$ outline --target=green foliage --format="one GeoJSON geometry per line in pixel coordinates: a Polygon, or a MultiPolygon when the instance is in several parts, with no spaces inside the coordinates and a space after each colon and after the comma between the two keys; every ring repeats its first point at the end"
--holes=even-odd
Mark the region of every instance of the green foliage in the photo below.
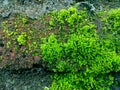
{"type": "MultiPolygon", "coordinates": [[[[87,17],[86,13],[81,11],[79,13],[76,9],[72,8],[70,8],[67,10],[64,9],[59,12],[54,12],[51,21],[48,23],[54,28],[58,28],[61,32],[66,30],[66,28],[60,27],[66,25],[69,29],[69,33],[67,33],[67,38],[64,42],[58,39],[62,37],[58,37],[58,35],[53,34],[43,40],[43,42],[41,45],[41,53],[43,62],[46,64],[47,68],[54,71],[54,72],[58,72],[57,76],[55,76],[55,80],[52,84],[50,90],[67,90],[65,89],[72,90],[93,90],[91,89],[100,90],[110,90],[110,87],[113,83],[114,78],[108,73],[111,73],[112,71],[117,72],[120,70],[120,56],[116,54],[116,42],[114,42],[115,35],[114,37],[113,33],[117,31],[110,30],[108,27],[110,22],[106,22],[106,24],[103,29],[102,34],[98,35],[97,33],[96,35],[96,28],[94,24],[91,20],[91,19],[87,17]],[[70,73],[59,75],[59,73],[65,73],[68,72],[70,73]]],[[[119,33],[115,34],[118,35],[118,34],[119,33]]]]}
{"type": "MultiPolygon", "coordinates": [[[[98,42],[97,37],[89,37],[82,35],[78,34],[71,34],[68,39],[67,43],[58,43],[58,42],[54,35],[52,35],[47,39],[49,40],[45,40],[41,46],[42,54],[42,58],[44,62],[48,64],[48,67],[52,67],[55,72],[57,71],[60,72],[66,72],[70,71],[75,72],[81,70],[85,70],[90,73],[96,73],[94,74],[104,73],[108,73],[112,71],[113,69],[113,62],[115,62],[117,57],[114,51],[112,52],[109,51],[109,49],[105,49],[108,47],[104,47],[98,42]]],[[[117,59],[119,60],[118,57],[117,59]]],[[[117,68],[116,69],[117,71],[117,68]]]]}
{"type": "Polygon", "coordinates": [[[56,74],[54,77],[55,80],[54,80],[50,89],[51,90],[67,90],[65,89],[70,90],[110,90],[110,87],[113,83],[114,78],[110,75],[109,76],[105,74],[101,74],[95,77],[94,78],[92,74],[85,75],[81,72],[77,73],[71,73],[59,75],[56,74]]]}
{"type": "Polygon", "coordinates": [[[102,32],[102,36],[104,36],[104,38],[102,39],[110,40],[111,44],[112,44],[113,50],[116,50],[116,53],[119,54],[120,54],[120,9],[114,9],[116,10],[111,10],[107,13],[106,11],[102,16],[104,17],[102,17],[102,21],[103,21],[105,25],[102,32]],[[104,16],[105,14],[105,18],[104,16]]]}
{"type": "Polygon", "coordinates": [[[21,45],[25,45],[26,43],[26,36],[27,36],[25,32],[22,32],[21,35],[18,36],[17,40],[20,46],[21,45]]]}
{"type": "Polygon", "coordinates": [[[79,26],[81,21],[82,23],[80,24],[85,24],[89,20],[85,17],[87,17],[87,15],[85,11],[79,11],[75,8],[71,7],[67,10],[65,9],[60,10],[59,12],[55,12],[55,10],[52,14],[52,18],[49,23],[50,23],[51,26],[54,26],[61,30],[64,29],[60,27],[63,25],[64,27],[64,25],[70,27],[72,29],[79,26]]]}
{"type": "Polygon", "coordinates": [[[42,53],[42,57],[44,62],[47,62],[51,64],[55,62],[54,60],[58,60],[62,57],[60,56],[64,56],[62,54],[62,50],[61,46],[57,41],[57,39],[56,39],[54,34],[52,34],[49,38],[48,40],[44,39],[43,42],[44,43],[46,44],[42,44],[41,47],[42,53]],[[48,59],[48,57],[49,57],[49,58],[48,59]]]}
{"type": "Polygon", "coordinates": [[[29,21],[25,18],[23,17],[22,17],[21,16],[22,23],[25,24],[29,21]]]}
{"type": "MultiPolygon", "coordinates": [[[[86,14],[82,12],[78,12],[75,8],[69,8],[68,10],[64,10],[64,9],[59,12],[54,12],[54,15],[57,13],[58,16],[54,16],[53,15],[54,20],[56,17],[59,19],[53,24],[56,24],[57,22],[58,25],[65,24],[62,22],[69,22],[68,18],[70,18],[70,15],[76,14],[78,18],[78,16],[84,17],[85,18],[82,18],[87,20],[86,24],[88,25],[83,24],[86,22],[81,22],[82,19],[77,19],[79,23],[77,23],[70,21],[73,25],[77,26],[76,29],[72,29],[69,34],[68,35],[66,42],[60,41],[58,39],[62,37],[56,37],[58,36],[53,34],[49,37],[43,40],[43,44],[41,46],[42,56],[43,62],[47,64],[48,68],[52,69],[56,72],[67,72],[71,71],[72,72],[76,72],[80,70],[88,70],[89,72],[93,72],[97,74],[102,73],[108,73],[113,70],[113,63],[116,58],[114,57],[113,59],[114,54],[116,57],[116,54],[114,48],[113,49],[114,43],[109,39],[101,40],[99,39],[97,33],[96,35],[95,25],[90,21],[88,17],[86,17],[86,14]],[[82,16],[81,13],[82,13],[84,15],[82,16]],[[58,23],[59,21],[59,24],[58,23]]],[[[67,26],[69,27],[69,25],[67,26]]],[[[71,25],[70,26],[72,28],[71,25]]]]}
{"type": "MultiPolygon", "coordinates": [[[[3,23],[4,33],[4,38],[6,43],[5,45],[8,49],[12,51],[8,54],[10,54],[7,59],[16,57],[15,60],[19,58],[19,57],[23,57],[21,58],[18,63],[22,65],[21,66],[25,63],[24,67],[31,65],[32,67],[35,58],[35,60],[40,58],[41,64],[44,67],[51,71],[58,73],[55,77],[54,79],[55,79],[50,89],[53,90],[93,90],[91,89],[100,90],[109,90],[109,87],[113,84],[113,80],[114,78],[109,74],[112,72],[116,72],[120,71],[120,58],[119,54],[120,50],[120,29],[119,31],[120,20],[119,9],[114,11],[106,12],[103,13],[103,17],[105,13],[109,17],[102,18],[101,20],[104,24],[102,29],[101,34],[98,35],[96,32],[96,27],[94,23],[91,19],[92,17],[88,16],[86,11],[79,11],[75,8],[71,7],[66,10],[67,9],[64,9],[50,13],[40,19],[40,23],[41,28],[37,29],[35,28],[40,25],[36,22],[32,23],[28,22],[28,19],[21,17],[16,20],[15,20],[13,24],[9,21],[3,23]],[[23,58],[24,54],[25,55],[30,58],[23,58]],[[36,23],[36,27],[32,24],[36,23]],[[26,60],[25,62],[21,62],[21,61],[26,60]],[[39,56],[36,58],[33,56],[39,56]],[[27,59],[28,61],[27,65],[26,65],[27,59]],[[30,23],[30,25],[27,24],[30,23]]],[[[48,89],[50,88],[45,88],[48,89]]]]}
{"type": "Polygon", "coordinates": [[[111,32],[114,32],[114,34],[120,34],[120,9],[115,9],[117,10],[113,10],[109,11],[107,19],[108,20],[108,24],[110,24],[110,28],[109,26],[111,32]]]}
{"type": "Polygon", "coordinates": [[[14,28],[15,26],[15,31],[9,30],[9,28],[7,28],[6,24],[9,22],[4,22],[3,25],[4,29],[4,33],[5,33],[7,38],[9,38],[9,41],[7,43],[7,47],[9,48],[13,46],[11,45],[26,45],[27,39],[27,35],[25,31],[21,32],[18,31],[18,26],[16,22],[15,23],[14,28]],[[17,44],[17,43],[18,43],[19,44],[17,44]]]}

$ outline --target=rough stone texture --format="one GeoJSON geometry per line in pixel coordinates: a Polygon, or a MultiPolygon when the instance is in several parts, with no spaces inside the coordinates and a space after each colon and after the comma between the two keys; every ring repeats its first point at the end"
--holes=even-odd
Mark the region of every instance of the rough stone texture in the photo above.
{"type": "MultiPolygon", "coordinates": [[[[65,8],[67,8],[75,4],[76,3],[75,1],[79,2],[83,0],[78,1],[80,0],[0,0],[0,18],[3,17],[1,18],[5,18],[9,17],[9,15],[16,13],[27,15],[29,17],[33,19],[38,18],[40,16],[45,14],[46,13],[50,12],[54,10],[59,10],[65,8]]],[[[103,10],[110,7],[111,8],[115,8],[120,6],[120,1],[118,0],[113,1],[115,2],[110,2],[101,0],[97,1],[99,0],[91,1],[93,0],[85,0],[87,1],[94,5],[97,10],[101,9],[102,10],[103,10]]]]}
{"type": "MultiPolygon", "coordinates": [[[[45,14],[46,13],[50,12],[54,10],[59,10],[65,8],[67,8],[73,5],[77,2],[85,1],[83,0],[0,0],[0,18],[8,18],[11,14],[18,13],[24,15],[22,14],[26,15],[31,18],[34,19],[38,18],[40,16],[45,14]]],[[[99,0],[85,0],[87,1],[92,4],[93,4],[96,9],[98,10],[100,10],[98,9],[103,10],[107,8],[115,8],[120,6],[120,1],[118,0],[114,0],[116,1],[110,2],[101,0],[97,1],[99,0]]]]}
{"type": "Polygon", "coordinates": [[[64,8],[68,8],[69,7],[75,3],[73,0],[46,0],[40,1],[42,0],[35,0],[37,1],[33,0],[29,1],[31,0],[3,0],[3,1],[1,0],[0,3],[0,9],[1,7],[0,12],[0,17],[6,18],[10,16],[8,15],[15,13],[24,14],[33,19],[37,18],[42,15],[44,15],[44,14],[54,10],[59,10],[64,8]]]}
{"type": "MultiPolygon", "coordinates": [[[[1,29],[1,24],[4,19],[9,17],[11,14],[18,13],[24,15],[26,15],[31,18],[34,19],[38,18],[40,16],[53,10],[59,10],[65,8],[67,8],[71,6],[75,3],[73,0],[40,0],[7,0],[0,0],[0,31],[1,29]]],[[[8,71],[0,71],[0,90],[43,90],[44,87],[49,87],[52,82],[49,77],[50,73],[46,73],[42,68],[33,68],[30,70],[26,70],[22,72],[19,72],[13,71],[18,74],[11,73],[8,71]]],[[[0,41],[0,51],[3,51],[2,45],[3,46],[2,40],[1,39],[0,41]]],[[[116,4],[112,3],[112,5],[109,5],[105,7],[109,7],[109,6],[114,8],[114,6],[118,6],[116,4]]],[[[37,64],[39,57],[34,57],[37,64]]],[[[120,83],[119,74],[116,80],[120,83]]],[[[104,9],[104,5],[100,3],[102,8],[104,9]]],[[[119,87],[118,86],[116,90],[120,90],[120,85],[119,87]]],[[[98,3],[94,4],[97,9],[98,4],[96,4],[98,3]]],[[[109,4],[108,2],[104,2],[105,5],[109,4]]],[[[2,36],[0,32],[0,40],[1,38],[1,36],[2,36]]],[[[11,53],[11,58],[13,55],[13,53],[11,53]]],[[[77,1],[81,1],[83,0],[79,0],[77,1]]],[[[0,54],[2,53],[4,52],[0,52],[0,54]]],[[[112,89],[110,90],[114,90],[116,89],[112,89]]]]}
{"type": "Polygon", "coordinates": [[[21,72],[12,71],[14,72],[6,71],[4,71],[0,70],[0,90],[44,90],[45,87],[48,87],[49,88],[52,82],[51,77],[50,79],[51,74],[43,71],[41,68],[31,68],[33,69],[23,71],[21,72]]]}

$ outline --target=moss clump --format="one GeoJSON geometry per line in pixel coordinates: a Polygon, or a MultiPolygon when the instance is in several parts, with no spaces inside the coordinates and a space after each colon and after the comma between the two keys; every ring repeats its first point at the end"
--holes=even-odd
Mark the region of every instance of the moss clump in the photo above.
{"type": "Polygon", "coordinates": [[[101,36],[101,38],[103,41],[106,40],[110,42],[111,44],[111,46],[110,46],[112,50],[115,50],[117,54],[120,54],[120,9],[112,9],[114,10],[110,10],[107,14],[107,12],[102,12],[104,13],[100,14],[100,16],[102,19],[101,20],[103,24],[103,29],[100,36],[101,36]]]}
{"type": "Polygon", "coordinates": [[[26,33],[22,32],[21,35],[18,36],[17,40],[20,46],[21,45],[25,45],[26,43],[26,35],[27,37],[26,33]]]}
{"type": "Polygon", "coordinates": [[[81,72],[77,72],[79,73],[75,73],[59,74],[58,76],[58,74],[54,76],[54,80],[55,79],[53,82],[51,88],[50,86],[50,90],[57,90],[55,89],[60,90],[67,90],[65,89],[74,90],[93,90],[93,89],[97,90],[101,89],[102,90],[110,90],[110,86],[114,83],[113,80],[114,80],[113,76],[104,74],[100,74],[100,75],[94,77],[93,74],[85,74],[81,72]]]}
{"type": "MultiPolygon", "coordinates": [[[[56,81],[52,84],[51,90],[57,90],[55,89],[62,90],[67,90],[65,89],[74,90],[83,90],[90,89],[88,90],[94,89],[98,90],[99,89],[106,90],[106,89],[110,90],[110,87],[113,83],[114,78],[109,74],[112,72],[116,72],[120,70],[119,66],[120,62],[120,56],[117,54],[115,44],[111,38],[112,37],[108,37],[113,34],[114,30],[110,31],[112,34],[108,32],[107,34],[102,35],[108,39],[104,39],[100,36],[106,31],[103,29],[108,28],[105,25],[99,36],[96,32],[96,27],[95,25],[91,20],[89,16],[88,18],[86,12],[78,12],[76,9],[72,8],[73,12],[71,12],[71,8],[67,10],[62,10],[59,12],[54,14],[54,15],[51,22],[50,20],[50,25],[51,25],[53,29],[57,28],[61,31],[65,31],[66,29],[67,28],[61,27],[66,25],[68,30],[69,27],[69,33],[66,34],[67,38],[64,36],[67,39],[61,40],[61,37],[63,38],[63,36],[53,35],[55,34],[50,35],[50,37],[43,39],[43,44],[41,44],[41,50],[42,60],[46,65],[47,68],[54,71],[55,72],[59,73],[57,77],[55,77],[56,81]],[[60,73],[65,73],[67,72],[69,74],[63,74],[59,76],[60,73]],[[75,17],[81,17],[79,18],[81,19],[78,18],[77,21],[75,17]],[[108,78],[105,77],[109,76],[108,77],[108,78]],[[105,81],[107,80],[108,82],[105,81]]],[[[105,24],[110,24],[107,22],[105,22],[105,24]]],[[[109,27],[109,28],[113,28],[111,27],[109,27]]],[[[118,32],[117,35],[119,35],[118,32]]]]}

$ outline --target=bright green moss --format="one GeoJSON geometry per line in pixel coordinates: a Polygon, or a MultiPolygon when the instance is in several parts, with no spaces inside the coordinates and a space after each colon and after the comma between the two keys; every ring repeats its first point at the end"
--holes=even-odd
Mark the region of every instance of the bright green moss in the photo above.
{"type": "Polygon", "coordinates": [[[102,17],[101,21],[104,21],[101,23],[104,23],[103,32],[102,30],[102,35],[101,36],[105,37],[102,39],[106,40],[104,39],[112,41],[110,43],[112,44],[112,48],[110,45],[109,47],[114,50],[115,50],[117,54],[120,54],[120,9],[112,9],[114,10],[110,10],[107,14],[107,12],[105,12],[101,15],[102,17]]]}
{"type": "MultiPolygon", "coordinates": [[[[67,74],[63,74],[56,76],[55,75],[55,80],[52,85],[50,89],[51,90],[67,90],[65,89],[72,90],[93,90],[91,89],[100,90],[110,90],[110,87],[113,83],[114,78],[109,74],[112,72],[116,72],[120,70],[119,66],[120,62],[120,57],[116,52],[116,47],[115,44],[117,43],[112,40],[115,37],[112,35],[114,31],[107,32],[106,33],[107,27],[109,31],[109,28],[106,26],[110,24],[107,21],[105,27],[103,27],[103,31],[101,31],[103,35],[95,33],[97,32],[96,27],[94,23],[92,22],[90,18],[88,18],[86,13],[82,11],[78,12],[75,8],[71,8],[67,10],[62,10],[56,14],[54,14],[54,16],[52,20],[53,26],[56,28],[60,27],[59,30],[62,31],[60,32],[65,31],[66,28],[61,27],[62,26],[66,25],[69,29],[69,33],[67,33],[67,39],[64,40],[66,41],[62,41],[58,38],[62,38],[62,36],[60,36],[53,34],[46,38],[41,45],[41,53],[43,62],[47,64],[46,65],[49,69],[55,71],[53,72],[66,73],[67,71],[67,74]]],[[[118,34],[119,33],[115,34],[118,35],[118,34]]]]}
{"type": "Polygon", "coordinates": [[[67,90],[65,89],[70,90],[94,90],[92,89],[99,90],[110,90],[110,87],[113,83],[114,78],[110,75],[109,76],[104,74],[101,74],[95,77],[91,76],[94,74],[89,74],[85,75],[84,73],[80,72],[78,73],[72,73],[57,75],[55,75],[54,79],[55,79],[52,84],[50,90],[67,90]]]}
{"type": "Polygon", "coordinates": [[[25,32],[22,32],[21,35],[18,36],[17,40],[20,46],[21,45],[25,45],[26,43],[26,36],[27,36],[25,32]]]}

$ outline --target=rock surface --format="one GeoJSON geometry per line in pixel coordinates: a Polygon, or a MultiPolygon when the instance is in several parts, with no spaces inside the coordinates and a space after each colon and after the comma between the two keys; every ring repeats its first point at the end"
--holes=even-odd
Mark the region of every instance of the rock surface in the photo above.
{"type": "Polygon", "coordinates": [[[54,10],[59,10],[64,8],[68,8],[69,7],[75,3],[73,0],[39,0],[33,1],[35,0],[31,1],[33,0],[29,1],[31,0],[18,0],[20,1],[16,0],[3,0],[3,1],[1,0],[0,3],[0,9],[1,7],[0,12],[0,17],[6,18],[9,17],[10,14],[18,13],[21,14],[26,15],[31,18],[33,19],[37,18],[42,15],[44,15],[44,14],[54,10]]]}
{"type": "MultiPolygon", "coordinates": [[[[38,18],[46,13],[50,12],[54,10],[58,10],[72,6],[76,2],[73,0],[0,0],[0,25],[1,25],[2,21],[7,18],[11,15],[16,13],[24,15],[28,15],[27,16],[33,19],[37,19],[38,18]]],[[[51,74],[46,72],[40,68],[32,68],[31,70],[27,70],[19,73],[19,72],[12,73],[6,70],[7,71],[1,71],[0,69],[0,90],[42,90],[46,87],[48,87],[50,86],[52,82],[50,78],[51,74]]],[[[110,5],[108,2],[100,3],[101,4],[95,3],[94,5],[98,10],[100,5],[103,9],[111,7],[114,8],[118,7],[120,4],[116,2],[112,2],[110,5]],[[103,6],[106,5],[109,4],[108,6],[103,6]],[[98,5],[98,9],[97,7],[98,5]]],[[[38,57],[34,57],[36,61],[36,63],[39,58],[38,57]]],[[[1,40],[0,45],[2,47],[3,45],[2,41],[1,40]]],[[[120,90],[120,86],[119,88],[118,86],[116,90],[120,90]]],[[[1,32],[0,34],[0,39],[1,37],[1,32]]],[[[3,53],[1,51],[0,53],[0,54],[3,53]]],[[[1,30],[1,26],[0,26],[0,30],[1,30]]],[[[116,89],[112,89],[110,90],[114,90],[116,89]]],[[[2,48],[1,48],[0,49],[2,51],[2,48]]],[[[116,78],[119,79],[119,77],[116,78]]],[[[97,1],[99,0],[95,0],[97,1]]]]}

